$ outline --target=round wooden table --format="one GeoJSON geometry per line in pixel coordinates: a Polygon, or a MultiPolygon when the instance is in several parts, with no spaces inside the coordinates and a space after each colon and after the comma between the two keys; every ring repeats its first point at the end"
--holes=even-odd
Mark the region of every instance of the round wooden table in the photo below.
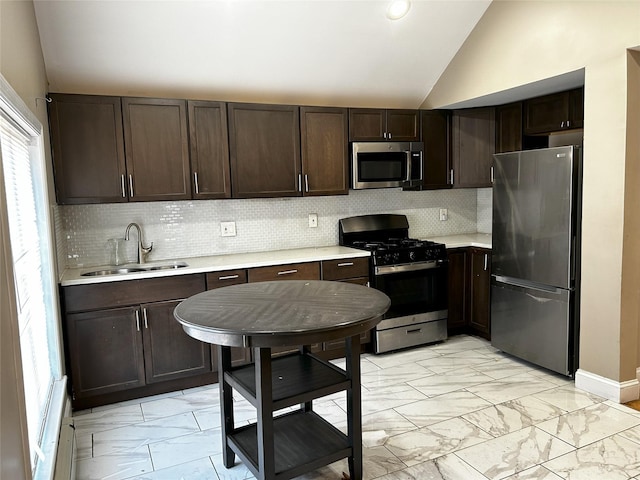
{"type": "Polygon", "coordinates": [[[360,374],[360,334],[375,327],[389,307],[391,301],[383,292],[362,286],[343,282],[315,281],[275,281],[241,284],[208,291],[186,299],[176,307],[174,314],[187,334],[202,341],[219,345],[218,356],[224,463],[228,469],[234,465],[236,453],[259,480],[290,479],[343,458],[348,458],[351,480],[362,480],[362,444],[360,374]],[[312,399],[343,391],[347,391],[347,414],[348,432],[346,436],[313,411],[312,399]],[[346,366],[344,370],[313,355],[310,345],[334,340],[345,337],[346,366]],[[251,425],[234,428],[232,392],[234,388],[257,408],[257,422],[251,425]],[[253,364],[232,368],[230,347],[253,347],[253,364]],[[271,359],[271,347],[300,346],[299,352],[271,359]],[[300,409],[274,418],[273,411],[300,404],[300,409]]]}

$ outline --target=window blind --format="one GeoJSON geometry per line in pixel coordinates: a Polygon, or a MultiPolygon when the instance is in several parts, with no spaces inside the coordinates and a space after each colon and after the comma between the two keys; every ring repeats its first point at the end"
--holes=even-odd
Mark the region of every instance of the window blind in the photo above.
{"type": "Polygon", "coordinates": [[[26,132],[3,111],[0,114],[0,144],[6,194],[6,201],[17,299],[18,321],[29,440],[31,448],[31,461],[34,472],[39,460],[43,458],[42,440],[53,384],[59,377],[59,353],[56,339],[55,308],[51,301],[50,286],[42,267],[48,265],[43,253],[42,245],[48,246],[49,238],[42,218],[46,213],[46,204],[43,200],[44,187],[39,165],[40,159],[36,149],[38,137],[26,132]]]}

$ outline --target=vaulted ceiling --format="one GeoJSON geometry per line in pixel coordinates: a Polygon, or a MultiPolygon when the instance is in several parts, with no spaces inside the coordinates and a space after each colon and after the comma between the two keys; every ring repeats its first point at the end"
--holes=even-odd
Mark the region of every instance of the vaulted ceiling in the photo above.
{"type": "Polygon", "coordinates": [[[403,19],[392,21],[385,16],[389,0],[209,0],[191,1],[35,0],[35,8],[47,74],[52,92],[155,96],[301,104],[418,108],[490,4],[490,0],[413,0],[410,11],[403,19]]]}

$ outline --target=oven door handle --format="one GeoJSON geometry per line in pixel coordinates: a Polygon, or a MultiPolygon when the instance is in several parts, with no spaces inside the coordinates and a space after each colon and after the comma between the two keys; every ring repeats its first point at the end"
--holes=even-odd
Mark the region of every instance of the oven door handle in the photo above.
{"type": "Polygon", "coordinates": [[[407,272],[417,271],[438,268],[446,265],[447,260],[433,260],[435,261],[420,262],[416,263],[385,266],[376,266],[374,270],[374,275],[384,275],[407,272]]]}

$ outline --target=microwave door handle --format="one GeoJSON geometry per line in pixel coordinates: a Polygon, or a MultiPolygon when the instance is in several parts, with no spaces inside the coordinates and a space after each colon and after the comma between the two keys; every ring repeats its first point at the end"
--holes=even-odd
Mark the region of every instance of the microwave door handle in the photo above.
{"type": "Polygon", "coordinates": [[[411,182],[411,178],[412,178],[411,174],[412,166],[412,153],[410,150],[406,150],[408,151],[405,151],[406,157],[407,170],[406,175],[406,182],[411,182]]]}

